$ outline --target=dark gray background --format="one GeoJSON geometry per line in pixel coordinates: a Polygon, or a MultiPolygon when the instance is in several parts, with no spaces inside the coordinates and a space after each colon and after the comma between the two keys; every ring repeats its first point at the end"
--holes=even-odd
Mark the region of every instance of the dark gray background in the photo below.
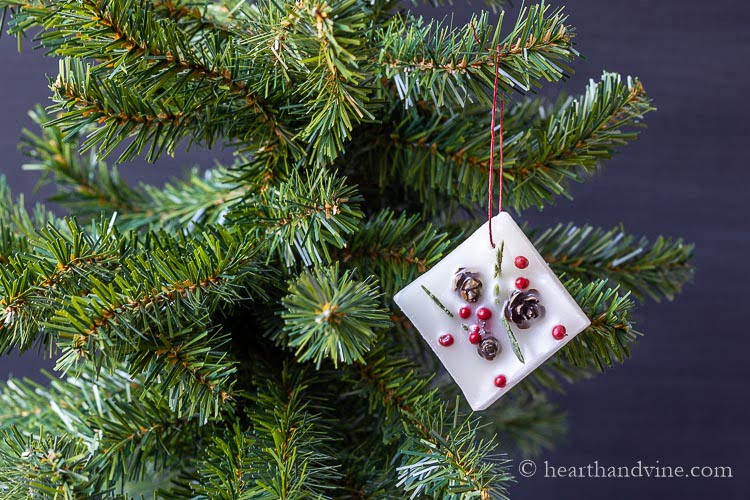
{"type": "MultiPolygon", "coordinates": [[[[637,313],[638,328],[646,333],[628,362],[604,375],[572,387],[559,401],[568,414],[571,428],[567,439],[537,460],[541,472],[533,479],[520,478],[513,491],[515,498],[748,498],[750,434],[748,427],[748,278],[750,200],[747,195],[748,87],[750,52],[750,8],[742,1],[718,0],[710,2],[666,0],[656,1],[570,0],[566,3],[571,23],[578,28],[578,47],[588,60],[576,63],[576,75],[565,88],[577,93],[589,78],[598,78],[603,69],[639,76],[660,110],[647,118],[648,129],[595,179],[574,189],[575,202],[560,201],[557,206],[540,213],[531,211],[523,216],[539,225],[571,220],[609,226],[622,221],[630,232],[654,237],[659,234],[681,235],[696,243],[696,279],[674,303],[646,303],[637,313]],[[544,479],[544,460],[555,466],[584,466],[597,460],[603,465],[634,465],[639,459],[646,465],[727,465],[733,467],[734,479],[609,480],[595,479],[544,479]]],[[[36,177],[20,170],[23,159],[16,151],[16,139],[27,122],[26,110],[49,97],[44,74],[55,75],[56,63],[28,50],[19,55],[11,38],[0,39],[0,93],[4,107],[0,127],[1,172],[7,174],[16,193],[30,192],[36,177]]],[[[210,165],[213,153],[192,152],[153,167],[139,165],[123,168],[128,178],[158,182],[194,164],[210,165]]],[[[35,375],[42,364],[34,354],[0,359],[0,375],[35,375]]],[[[457,20],[464,21],[471,10],[459,4],[457,20]]]]}

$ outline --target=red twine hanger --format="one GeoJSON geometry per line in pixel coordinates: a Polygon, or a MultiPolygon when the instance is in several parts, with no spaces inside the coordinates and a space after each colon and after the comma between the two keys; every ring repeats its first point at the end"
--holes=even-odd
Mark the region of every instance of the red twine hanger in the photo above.
{"type": "MultiPolygon", "coordinates": [[[[490,150],[488,181],[488,218],[489,238],[492,248],[495,248],[492,233],[492,223],[491,223],[493,208],[493,204],[492,200],[493,190],[495,139],[495,127],[499,82],[499,71],[501,56],[501,48],[498,44],[496,51],[495,70],[495,74],[493,90],[493,102],[491,116],[491,127],[490,150]]],[[[500,146],[499,161],[499,185],[498,214],[502,212],[503,190],[503,128],[504,106],[504,98],[500,102],[499,139],[500,146]]]]}
{"type": "MultiPolygon", "coordinates": [[[[488,180],[488,217],[489,239],[492,248],[496,248],[493,240],[492,227],[493,200],[492,199],[493,191],[495,136],[495,128],[499,87],[499,71],[501,59],[501,45],[496,46],[495,69],[493,91],[493,101],[491,113],[491,126],[490,149],[488,180]]],[[[503,192],[503,129],[504,107],[504,99],[500,99],[500,106],[499,131],[498,129],[500,151],[499,156],[499,185],[498,214],[502,212],[503,192]]],[[[481,45],[473,23],[471,23],[471,27],[474,39],[478,45],[481,45]]]]}

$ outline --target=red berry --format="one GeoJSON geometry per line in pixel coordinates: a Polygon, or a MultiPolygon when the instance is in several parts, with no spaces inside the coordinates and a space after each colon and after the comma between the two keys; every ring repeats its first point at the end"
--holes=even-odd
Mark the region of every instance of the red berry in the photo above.
{"type": "Polygon", "coordinates": [[[470,318],[471,314],[471,309],[468,307],[461,307],[459,310],[459,316],[464,319],[470,318]]]}
{"type": "Polygon", "coordinates": [[[528,288],[528,287],[530,283],[528,279],[524,277],[520,277],[516,279],[515,284],[516,288],[520,289],[521,290],[528,288]]]}
{"type": "Polygon", "coordinates": [[[472,333],[479,333],[481,328],[480,327],[478,324],[473,324],[469,326],[469,332],[472,333]]]}
{"type": "Polygon", "coordinates": [[[468,338],[470,343],[473,344],[478,344],[481,342],[482,338],[481,334],[477,332],[471,332],[468,338]]]}
{"type": "Polygon", "coordinates": [[[524,269],[528,266],[529,262],[527,258],[523,256],[517,256],[514,261],[516,267],[520,269],[524,269]]]}
{"type": "Polygon", "coordinates": [[[445,334],[440,336],[438,340],[440,344],[441,345],[445,347],[451,346],[453,344],[454,340],[453,336],[450,334],[445,334]]]}
{"type": "Polygon", "coordinates": [[[477,317],[481,320],[485,321],[490,319],[492,316],[492,312],[488,308],[482,307],[477,310],[477,317]]]}
{"type": "Polygon", "coordinates": [[[507,383],[507,378],[503,375],[499,375],[495,377],[494,381],[494,385],[497,387],[501,388],[505,387],[507,383]]]}
{"type": "Polygon", "coordinates": [[[557,325],[553,327],[552,331],[552,335],[555,340],[562,340],[566,335],[566,330],[565,326],[561,325],[557,325]]]}

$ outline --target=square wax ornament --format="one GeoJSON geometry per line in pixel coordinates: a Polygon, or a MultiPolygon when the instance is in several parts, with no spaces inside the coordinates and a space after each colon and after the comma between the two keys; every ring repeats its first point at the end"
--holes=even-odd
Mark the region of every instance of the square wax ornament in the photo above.
{"type": "Polygon", "coordinates": [[[589,320],[509,214],[502,212],[491,220],[495,249],[490,245],[487,222],[430,270],[399,292],[394,299],[436,354],[461,389],[473,410],[484,410],[570,341],[590,324],[589,320]]]}

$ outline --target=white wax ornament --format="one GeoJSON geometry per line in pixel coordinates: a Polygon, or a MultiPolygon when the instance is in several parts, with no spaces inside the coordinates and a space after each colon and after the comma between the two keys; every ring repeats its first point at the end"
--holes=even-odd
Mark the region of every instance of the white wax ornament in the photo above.
{"type": "Polygon", "coordinates": [[[570,341],[590,324],[589,320],[509,214],[502,212],[491,220],[496,248],[490,246],[487,222],[459,246],[431,269],[399,292],[394,299],[438,357],[460,388],[473,410],[482,410],[488,407],[570,341]],[[520,361],[515,353],[503,322],[503,305],[516,288],[517,278],[526,278],[530,282],[523,292],[538,291],[539,304],[545,309],[542,315],[530,321],[527,329],[521,329],[513,321],[509,322],[525,362],[520,361]],[[485,359],[478,354],[476,345],[469,343],[469,333],[465,327],[481,323],[476,312],[483,307],[489,309],[493,315],[485,324],[485,330],[499,341],[502,351],[492,360],[485,359]],[[474,273],[482,283],[481,294],[477,302],[468,303],[454,287],[455,272],[461,268],[474,273]],[[439,337],[450,333],[455,341],[447,346],[439,344],[439,337]],[[470,318],[461,318],[458,311],[463,307],[470,307],[470,318]],[[525,257],[529,263],[523,268],[516,266],[516,257],[525,257]],[[501,247],[502,257],[500,275],[496,276],[495,269],[501,247]],[[564,327],[565,336],[555,335],[552,330],[559,325],[564,327]],[[500,388],[495,384],[498,376],[505,376],[500,388]]]}

